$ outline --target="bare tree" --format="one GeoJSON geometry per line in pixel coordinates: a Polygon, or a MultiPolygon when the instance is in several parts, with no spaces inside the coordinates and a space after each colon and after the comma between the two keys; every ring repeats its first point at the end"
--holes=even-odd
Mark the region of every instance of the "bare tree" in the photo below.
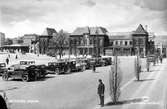
{"type": "Polygon", "coordinates": [[[146,62],[146,66],[148,73],[150,70],[150,66],[149,57],[147,56],[146,62]]]}
{"type": "Polygon", "coordinates": [[[138,81],[140,80],[140,76],[141,68],[139,57],[138,55],[137,58],[135,58],[134,66],[135,64],[134,68],[135,66],[135,72],[134,70],[135,74],[135,75],[138,81]]]}
{"type": "Polygon", "coordinates": [[[54,49],[55,50],[51,50],[55,52],[55,55],[59,55],[60,59],[63,55],[65,50],[68,46],[69,40],[68,42],[69,36],[68,38],[68,33],[66,33],[62,30],[60,30],[58,34],[56,36],[52,36],[54,37],[50,40],[50,48],[54,49]]]}
{"type": "Polygon", "coordinates": [[[121,93],[120,87],[122,79],[122,73],[118,65],[118,61],[117,56],[115,56],[114,63],[114,64],[112,67],[111,65],[111,69],[109,73],[109,79],[110,93],[111,98],[114,104],[115,102],[115,105],[118,101],[119,97],[121,93]]]}

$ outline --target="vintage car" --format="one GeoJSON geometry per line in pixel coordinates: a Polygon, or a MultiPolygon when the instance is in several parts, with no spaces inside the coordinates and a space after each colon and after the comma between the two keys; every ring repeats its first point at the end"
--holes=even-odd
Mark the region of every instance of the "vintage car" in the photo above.
{"type": "Polygon", "coordinates": [[[46,74],[45,67],[44,65],[34,65],[35,61],[20,61],[20,64],[16,64],[12,65],[8,68],[6,72],[3,73],[2,78],[4,80],[8,80],[9,78],[16,79],[22,79],[24,81],[31,81],[39,79],[37,78],[45,77],[46,74]]]}
{"type": "Polygon", "coordinates": [[[88,59],[91,67],[92,66],[93,66],[94,63],[96,67],[105,66],[105,61],[100,57],[98,58],[90,58],[88,59]]]}
{"type": "Polygon", "coordinates": [[[78,60],[70,59],[67,59],[63,60],[59,60],[55,62],[49,62],[48,65],[47,69],[51,71],[54,71],[56,74],[69,73],[73,71],[84,71],[86,68],[86,63],[82,62],[84,61],[78,60]]]}
{"type": "Polygon", "coordinates": [[[67,71],[65,70],[67,67],[67,63],[64,61],[59,61],[55,62],[49,62],[47,68],[47,70],[55,72],[57,74],[65,73],[67,71]]]}
{"type": "Polygon", "coordinates": [[[112,65],[112,58],[110,57],[102,57],[102,60],[104,60],[104,65],[107,66],[108,65],[112,65]]]}
{"type": "Polygon", "coordinates": [[[148,55],[147,58],[148,63],[149,62],[153,62],[153,64],[156,60],[156,55],[148,55]]]}
{"type": "Polygon", "coordinates": [[[8,69],[6,69],[6,64],[4,63],[0,63],[0,75],[4,74],[2,73],[4,72],[8,69]]]}
{"type": "Polygon", "coordinates": [[[91,67],[91,63],[89,59],[87,58],[80,58],[80,59],[84,64],[85,62],[85,65],[86,69],[90,69],[91,67]]]}

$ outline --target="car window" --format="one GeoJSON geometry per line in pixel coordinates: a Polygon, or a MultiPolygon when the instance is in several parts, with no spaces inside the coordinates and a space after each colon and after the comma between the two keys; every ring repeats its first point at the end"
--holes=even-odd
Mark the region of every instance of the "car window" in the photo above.
{"type": "Polygon", "coordinates": [[[1,63],[0,66],[1,67],[6,67],[6,64],[5,63],[1,63]]]}

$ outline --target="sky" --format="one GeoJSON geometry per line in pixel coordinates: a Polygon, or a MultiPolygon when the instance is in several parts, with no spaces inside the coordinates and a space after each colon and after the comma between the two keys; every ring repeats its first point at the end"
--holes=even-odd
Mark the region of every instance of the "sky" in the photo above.
{"type": "Polygon", "coordinates": [[[73,32],[75,28],[85,26],[95,26],[93,27],[100,26],[104,27],[110,32],[127,32],[131,31],[136,30],[139,24],[146,25],[148,26],[148,31],[153,32],[158,35],[167,34],[167,0],[0,0],[0,32],[5,32],[6,36],[11,38],[21,36],[25,34],[30,34],[32,33],[41,34],[47,26],[48,27],[54,28],[58,31],[62,29],[69,32],[73,32]]]}

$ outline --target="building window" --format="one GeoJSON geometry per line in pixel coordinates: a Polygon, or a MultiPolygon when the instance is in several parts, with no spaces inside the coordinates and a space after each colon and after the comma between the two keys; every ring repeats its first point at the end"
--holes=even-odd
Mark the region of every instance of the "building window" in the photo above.
{"type": "Polygon", "coordinates": [[[110,46],[113,46],[113,41],[110,41],[110,46]]]}
{"type": "Polygon", "coordinates": [[[139,40],[139,44],[143,44],[143,42],[144,44],[143,39],[139,39],[138,42],[139,40]]]}
{"type": "Polygon", "coordinates": [[[132,45],[132,41],[130,41],[129,44],[132,45]]]}
{"type": "Polygon", "coordinates": [[[127,41],[125,41],[125,46],[127,46],[127,41]]]}
{"type": "Polygon", "coordinates": [[[123,44],[121,40],[120,43],[121,46],[123,44]]]}
{"type": "Polygon", "coordinates": [[[115,45],[118,45],[118,41],[115,41],[115,45]]]}

